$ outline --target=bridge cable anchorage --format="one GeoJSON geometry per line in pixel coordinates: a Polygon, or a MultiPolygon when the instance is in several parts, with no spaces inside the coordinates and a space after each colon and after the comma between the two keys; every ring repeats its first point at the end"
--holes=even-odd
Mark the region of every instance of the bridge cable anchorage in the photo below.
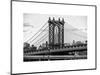
{"type": "Polygon", "coordinates": [[[28,41],[29,41],[35,37],[41,30],[46,24],[46,23],[39,29],[40,30],[36,32],[36,34],[31,37],[28,41]]]}
{"type": "Polygon", "coordinates": [[[31,43],[32,42],[40,36],[43,32],[45,30],[49,27],[48,26],[38,34],[34,39],[29,42],[31,43]]]}
{"type": "Polygon", "coordinates": [[[44,30],[45,30],[49,27],[48,26],[42,30],[36,37],[34,35],[35,39],[32,38],[30,42],[30,43],[35,40],[39,35],[40,37],[40,34],[42,34],[44,30]],[[33,39],[33,40],[32,41],[32,39],[33,39]]]}
{"type": "Polygon", "coordinates": [[[41,30],[47,23],[47,21],[35,34],[25,42],[28,42],[29,41],[38,34],[41,30]]]}
{"type": "Polygon", "coordinates": [[[49,35],[47,33],[45,34],[34,43],[33,44],[39,43],[37,42],[39,41],[45,37],[47,35],[49,35]]]}
{"type": "Polygon", "coordinates": [[[49,35],[46,36],[40,41],[35,44],[35,45],[39,45],[40,43],[40,46],[42,42],[43,44],[43,42],[48,36],[49,35]]]}
{"type": "Polygon", "coordinates": [[[48,26],[41,32],[32,40],[29,42],[31,43],[35,40],[42,34],[44,30],[48,28],[48,26]]]}
{"type": "Polygon", "coordinates": [[[35,45],[38,45],[48,37],[48,35],[46,36],[40,41],[35,45]]]}

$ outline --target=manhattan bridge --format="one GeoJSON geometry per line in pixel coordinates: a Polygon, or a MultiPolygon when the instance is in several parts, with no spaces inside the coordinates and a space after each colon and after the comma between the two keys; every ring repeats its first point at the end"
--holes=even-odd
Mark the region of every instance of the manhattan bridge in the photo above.
{"type": "MultiPolygon", "coordinates": [[[[56,20],[53,16],[53,19],[52,19],[49,17],[47,22],[45,23],[44,24],[36,33],[37,34],[32,35],[25,43],[24,41],[24,46],[23,50],[24,48],[23,54],[24,52],[23,56],[24,54],[23,58],[24,56],[24,61],[42,61],[57,60],[67,60],[82,59],[87,59],[87,40],[84,40],[84,42],[78,41],[73,40],[73,43],[69,44],[71,43],[68,43],[64,42],[64,25],[68,25],[67,24],[64,20],[64,18],[59,18],[56,20]]],[[[73,27],[74,28],[70,30],[69,33],[71,32],[72,33],[76,36],[80,38],[84,38],[84,39],[87,37],[83,36],[82,36],[78,34],[74,34],[74,31],[80,31],[82,30],[81,29],[78,29],[73,27]]],[[[83,30],[87,30],[86,29],[82,29],[83,30]]]]}

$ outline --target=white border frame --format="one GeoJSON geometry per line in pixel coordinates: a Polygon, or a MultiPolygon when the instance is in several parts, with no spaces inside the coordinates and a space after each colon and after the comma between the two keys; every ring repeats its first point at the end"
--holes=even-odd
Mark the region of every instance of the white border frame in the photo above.
{"type": "MultiPolygon", "coordinates": [[[[82,68],[78,69],[68,69],[70,70],[61,69],[60,72],[61,70],[64,71],[68,71],[81,70],[92,69],[96,69],[97,65],[96,64],[97,59],[96,55],[97,57],[96,49],[97,51],[96,47],[97,49],[96,44],[97,46],[96,42],[97,44],[96,40],[97,42],[96,38],[97,34],[96,36],[97,32],[96,30],[97,28],[97,21],[96,23],[97,19],[96,20],[97,16],[97,9],[96,5],[88,5],[74,4],[69,4],[61,3],[57,3],[43,2],[29,1],[22,1],[23,2],[27,2],[38,3],[49,4],[53,4],[66,5],[73,5],[77,6],[75,5],[81,6],[85,6],[94,7],[94,11],[95,15],[94,13],[95,17],[94,15],[95,24],[94,28],[95,32],[94,31],[95,38],[95,42],[94,40],[95,46],[95,52],[94,56],[95,60],[94,59],[95,62],[94,67],[86,68],[84,68],[80,69],[82,68]]],[[[15,71],[15,73],[13,71],[13,69],[16,67],[13,67],[13,63],[14,65],[13,60],[13,52],[15,51],[12,51],[13,49],[13,43],[14,45],[13,40],[13,14],[12,16],[13,12],[12,11],[13,11],[11,8],[11,12],[12,12],[11,15],[12,19],[11,17],[11,30],[12,28],[11,33],[11,74],[13,73],[15,74],[17,73],[15,71]]],[[[59,72],[58,70],[56,71],[44,71],[47,72],[59,72]]],[[[41,71],[37,72],[29,72],[32,73],[41,73],[41,71]]],[[[11,3],[12,8],[13,8],[12,4],[12,0],[11,3]]],[[[21,73],[22,75],[22,72],[18,72],[21,73]]],[[[17,1],[20,2],[21,2],[21,1],[17,1]]],[[[43,70],[42,73],[44,72],[43,70]]],[[[24,74],[26,74],[25,72],[24,74]]],[[[15,1],[16,1],[17,0],[15,0],[15,1]]],[[[61,61],[61,63],[62,63],[62,62],[61,61]]]]}

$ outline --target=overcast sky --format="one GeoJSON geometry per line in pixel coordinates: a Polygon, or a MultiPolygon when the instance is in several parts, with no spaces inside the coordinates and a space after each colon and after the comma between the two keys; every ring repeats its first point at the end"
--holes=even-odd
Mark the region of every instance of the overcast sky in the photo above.
{"type": "Polygon", "coordinates": [[[24,13],[23,16],[23,27],[24,31],[23,29],[24,37],[24,42],[33,36],[45,23],[48,25],[47,21],[48,23],[48,18],[51,17],[51,18],[55,17],[56,21],[58,18],[62,18],[60,19],[64,18],[65,22],[64,29],[64,42],[67,43],[71,43],[73,39],[74,40],[79,41],[83,41],[87,39],[87,16],[79,16],[75,15],[77,16],[65,15],[58,15],[52,14],[54,15],[44,14],[38,14],[28,13],[24,13]],[[80,30],[75,30],[75,28],[79,29],[80,30]]]}

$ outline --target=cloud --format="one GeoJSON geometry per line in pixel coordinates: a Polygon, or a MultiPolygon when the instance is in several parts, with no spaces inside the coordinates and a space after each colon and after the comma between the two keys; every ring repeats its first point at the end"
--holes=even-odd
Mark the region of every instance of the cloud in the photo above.
{"type": "Polygon", "coordinates": [[[24,27],[32,27],[33,29],[34,26],[27,23],[26,24],[25,22],[24,27]]]}

